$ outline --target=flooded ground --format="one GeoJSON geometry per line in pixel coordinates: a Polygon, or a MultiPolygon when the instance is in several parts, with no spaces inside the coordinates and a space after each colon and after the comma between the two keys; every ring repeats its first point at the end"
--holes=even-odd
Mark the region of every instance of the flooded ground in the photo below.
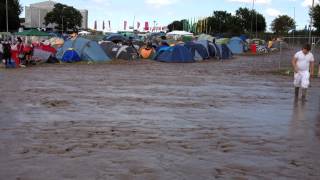
{"type": "MultiPolygon", "coordinates": [[[[29,180],[62,180],[149,179],[181,180],[208,179],[320,179],[320,79],[313,79],[307,103],[293,102],[292,77],[276,76],[265,72],[278,67],[279,56],[275,54],[270,56],[252,57],[238,57],[232,60],[221,62],[207,62],[192,64],[167,64],[148,61],[131,63],[84,65],[53,65],[14,70],[0,70],[0,144],[0,179],[29,180]]],[[[285,57],[280,65],[285,66],[289,64],[290,57],[285,57]]]]}

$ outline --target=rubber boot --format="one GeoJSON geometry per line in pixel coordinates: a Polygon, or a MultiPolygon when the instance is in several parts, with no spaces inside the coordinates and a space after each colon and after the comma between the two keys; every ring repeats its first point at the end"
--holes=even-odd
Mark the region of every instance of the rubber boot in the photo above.
{"type": "Polygon", "coordinates": [[[302,90],[302,101],[306,101],[307,99],[306,100],[307,96],[307,90],[308,89],[304,88],[302,90]]]}
{"type": "Polygon", "coordinates": [[[300,88],[299,87],[295,87],[295,99],[298,99],[299,97],[299,92],[300,88]]]}

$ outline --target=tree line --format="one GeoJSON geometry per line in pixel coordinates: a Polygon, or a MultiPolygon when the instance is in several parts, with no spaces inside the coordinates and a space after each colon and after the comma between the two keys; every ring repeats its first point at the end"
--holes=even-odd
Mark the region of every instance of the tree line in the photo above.
{"type": "MultiPolygon", "coordinates": [[[[181,30],[190,31],[197,34],[204,33],[216,35],[225,35],[229,36],[243,34],[249,34],[251,35],[256,33],[260,34],[265,32],[267,27],[265,17],[261,14],[253,10],[246,8],[239,8],[234,15],[226,11],[214,11],[212,15],[208,17],[198,20],[191,20],[184,19],[179,21],[177,20],[168,25],[169,31],[177,30],[181,30]]],[[[271,29],[275,35],[286,35],[290,32],[294,31],[302,35],[310,29],[306,26],[304,30],[296,31],[296,24],[295,20],[291,17],[287,15],[280,15],[274,19],[271,24],[271,29]]],[[[309,14],[313,21],[313,27],[315,27],[315,33],[320,36],[320,5],[316,5],[314,8],[310,8],[309,14]]]]}
{"type": "MultiPolygon", "coordinates": [[[[175,21],[168,25],[169,31],[178,30],[184,30],[191,31],[195,33],[222,34],[227,34],[234,35],[245,34],[264,33],[267,27],[265,17],[254,10],[250,10],[247,8],[239,8],[234,15],[226,11],[214,11],[211,16],[198,20],[193,19],[189,20],[185,19],[180,21],[175,21]]],[[[45,20],[46,25],[54,23],[56,25],[56,29],[64,31],[68,29],[73,29],[81,26],[82,18],[81,13],[73,7],[57,3],[53,10],[46,15],[45,20]]],[[[286,15],[280,15],[272,21],[271,30],[278,35],[285,35],[296,29],[296,22],[290,17],[286,15]]],[[[15,31],[21,26],[19,17],[23,9],[19,0],[8,0],[8,13],[9,31],[15,31]]],[[[314,8],[310,8],[309,14],[313,21],[313,26],[317,35],[320,35],[320,6],[318,3],[314,8]]],[[[0,31],[6,31],[6,7],[5,0],[0,0],[0,31]]],[[[310,29],[306,25],[305,29],[300,31],[301,35],[310,29]]]]}

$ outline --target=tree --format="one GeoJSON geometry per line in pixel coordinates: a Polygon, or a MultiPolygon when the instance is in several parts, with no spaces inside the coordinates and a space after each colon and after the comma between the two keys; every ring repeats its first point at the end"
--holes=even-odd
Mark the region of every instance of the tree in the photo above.
{"type": "MultiPolygon", "coordinates": [[[[19,0],[8,0],[8,16],[9,22],[8,20],[9,30],[12,31],[16,30],[20,27],[20,23],[19,16],[20,15],[22,11],[22,7],[19,2],[19,0]]],[[[0,3],[0,31],[6,31],[6,4],[5,0],[1,0],[0,3]]]]}
{"type": "Polygon", "coordinates": [[[238,17],[241,25],[242,30],[243,28],[244,33],[250,33],[253,31],[264,32],[266,29],[266,21],[264,16],[254,10],[250,10],[247,8],[239,8],[236,12],[236,17],[238,17]]]}
{"type": "Polygon", "coordinates": [[[313,20],[313,25],[317,30],[318,34],[320,31],[320,6],[319,4],[317,5],[312,9],[311,7],[310,11],[310,15],[313,20]]]}
{"type": "Polygon", "coordinates": [[[186,24],[186,20],[180,20],[182,21],[175,20],[177,21],[174,21],[170,24],[168,25],[168,29],[170,32],[175,30],[179,30],[180,31],[184,30],[184,28],[186,24]]]}
{"type": "Polygon", "coordinates": [[[288,33],[288,31],[294,29],[295,27],[295,21],[290,17],[286,15],[281,15],[274,19],[271,25],[271,29],[277,34],[283,35],[288,33]]]}
{"type": "Polygon", "coordinates": [[[69,29],[73,29],[81,27],[82,22],[82,18],[83,18],[80,12],[76,9],[70,6],[65,5],[63,4],[57,3],[56,5],[55,3],[54,9],[45,16],[45,25],[49,25],[50,23],[54,24],[53,23],[57,25],[56,28],[60,30],[65,31],[69,29]]]}

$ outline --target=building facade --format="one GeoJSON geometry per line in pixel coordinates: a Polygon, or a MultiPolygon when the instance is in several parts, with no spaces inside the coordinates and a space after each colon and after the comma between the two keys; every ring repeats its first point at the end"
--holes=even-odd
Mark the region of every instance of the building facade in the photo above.
{"type": "MultiPolygon", "coordinates": [[[[44,19],[48,12],[52,11],[56,2],[49,0],[50,1],[46,1],[33,4],[30,4],[30,6],[26,6],[25,9],[25,24],[24,22],[25,27],[32,28],[54,28],[54,25],[50,25],[46,26],[45,24],[45,20],[44,19]]],[[[82,29],[88,29],[88,10],[79,10],[83,18],[82,21],[82,29]]]]}

